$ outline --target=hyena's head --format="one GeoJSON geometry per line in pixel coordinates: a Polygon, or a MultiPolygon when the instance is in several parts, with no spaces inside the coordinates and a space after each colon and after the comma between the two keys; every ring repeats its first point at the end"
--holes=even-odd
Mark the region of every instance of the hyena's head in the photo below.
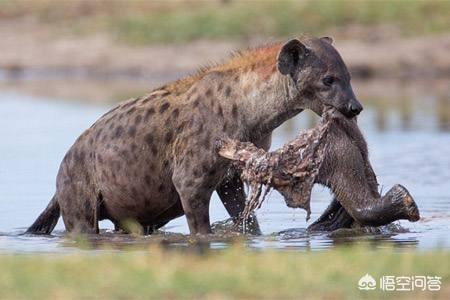
{"type": "Polygon", "coordinates": [[[332,39],[328,37],[320,38],[292,39],[282,46],[278,56],[278,69],[281,74],[291,77],[298,91],[297,95],[291,99],[293,108],[296,109],[300,108],[311,109],[317,113],[321,114],[324,105],[332,106],[349,118],[356,116],[364,109],[354,95],[350,81],[350,75],[345,64],[337,51],[332,45],[332,39]]]}

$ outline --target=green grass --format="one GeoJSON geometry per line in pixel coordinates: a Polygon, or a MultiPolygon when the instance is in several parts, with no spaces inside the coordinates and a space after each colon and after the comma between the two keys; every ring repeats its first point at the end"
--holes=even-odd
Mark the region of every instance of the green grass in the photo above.
{"type": "Polygon", "coordinates": [[[392,1],[374,0],[370,1],[356,0],[253,1],[170,1],[166,2],[124,1],[58,1],[42,0],[38,1],[14,0],[0,0],[0,16],[11,18],[31,16],[44,23],[86,34],[98,31],[106,31],[123,41],[133,44],[143,44],[167,42],[182,42],[199,39],[244,39],[256,36],[268,36],[279,37],[292,36],[304,32],[315,34],[324,34],[354,25],[363,26],[388,25],[398,28],[403,35],[416,35],[447,31],[450,27],[450,1],[440,0],[396,0],[392,1]]]}
{"type": "Polygon", "coordinates": [[[250,251],[236,245],[228,250],[210,253],[202,256],[179,251],[164,251],[159,248],[151,248],[144,252],[131,252],[92,254],[50,255],[0,255],[0,299],[62,299],[99,298],[105,299],[156,298],[212,298],[216,299],[247,298],[284,299],[289,298],[326,298],[330,299],[355,298],[428,298],[447,299],[450,295],[450,252],[437,250],[430,252],[397,251],[393,249],[379,250],[372,250],[365,248],[342,248],[321,252],[290,252],[250,251]],[[442,277],[442,290],[438,292],[402,292],[358,291],[357,286],[358,279],[368,272],[375,278],[385,275],[434,275],[442,277]]]}
{"type": "Polygon", "coordinates": [[[450,26],[450,2],[416,1],[356,1],[334,0],[323,0],[319,1],[285,1],[263,2],[239,2],[226,5],[211,5],[189,10],[179,10],[175,9],[161,12],[153,15],[143,14],[126,15],[117,19],[112,20],[111,28],[121,39],[134,44],[141,44],[159,42],[181,42],[197,39],[237,39],[258,36],[294,36],[304,32],[317,35],[326,34],[330,31],[351,25],[371,26],[376,25],[391,25],[398,28],[404,35],[423,34],[448,30],[450,26]]]}

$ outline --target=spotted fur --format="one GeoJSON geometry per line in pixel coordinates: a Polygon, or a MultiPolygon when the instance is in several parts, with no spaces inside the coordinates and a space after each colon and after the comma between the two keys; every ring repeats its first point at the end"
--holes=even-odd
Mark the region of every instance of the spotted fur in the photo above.
{"type": "Polygon", "coordinates": [[[216,189],[231,216],[235,217],[243,210],[245,197],[239,175],[229,171],[229,163],[218,157],[214,145],[216,139],[229,138],[252,142],[267,149],[270,145],[271,132],[285,121],[307,108],[319,111],[323,104],[318,91],[323,92],[316,82],[331,69],[346,78],[348,73],[339,55],[328,42],[316,38],[303,37],[295,43],[298,47],[286,49],[281,42],[237,54],[224,63],[203,68],[195,74],[160,87],[145,96],[123,102],[104,115],[79,137],[63,159],[57,178],[57,186],[54,198],[38,220],[30,227],[29,232],[38,233],[50,233],[55,219],[61,212],[67,231],[97,233],[99,220],[108,219],[119,225],[122,221],[131,219],[151,230],[162,226],[176,217],[186,215],[191,233],[210,233],[209,204],[211,195],[216,189]],[[281,72],[280,63],[282,58],[284,66],[297,68],[300,75],[295,77],[281,72]],[[300,56],[301,45],[306,45],[312,55],[300,56]],[[306,89],[314,92],[305,96],[306,89]]]}

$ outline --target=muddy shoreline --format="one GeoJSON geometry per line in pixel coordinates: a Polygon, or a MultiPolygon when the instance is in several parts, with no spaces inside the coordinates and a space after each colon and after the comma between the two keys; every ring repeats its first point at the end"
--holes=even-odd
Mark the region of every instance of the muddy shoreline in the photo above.
{"type": "MultiPolygon", "coordinates": [[[[199,40],[182,44],[157,44],[137,47],[118,42],[110,35],[100,32],[93,33],[89,35],[57,34],[41,26],[26,22],[0,21],[0,37],[2,48],[0,59],[0,80],[15,80],[39,78],[65,78],[69,79],[90,78],[109,80],[123,79],[142,80],[160,78],[166,78],[168,74],[187,74],[203,66],[223,61],[235,50],[244,49],[272,42],[277,39],[260,37],[247,40],[228,41],[199,40]]],[[[445,78],[450,76],[450,33],[408,38],[385,33],[385,29],[373,39],[363,38],[344,38],[335,37],[335,46],[340,52],[355,78],[412,78],[416,79],[431,78],[445,78]]]]}

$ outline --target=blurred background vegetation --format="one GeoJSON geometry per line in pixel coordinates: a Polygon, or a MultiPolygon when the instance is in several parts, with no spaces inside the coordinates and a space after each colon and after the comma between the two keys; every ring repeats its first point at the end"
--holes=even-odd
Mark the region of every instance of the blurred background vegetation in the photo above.
{"type": "Polygon", "coordinates": [[[191,1],[187,0],[159,1],[123,1],[117,0],[103,1],[75,0],[65,1],[43,0],[36,1],[18,0],[1,0],[0,5],[0,19],[28,18],[43,24],[74,33],[87,34],[97,31],[107,32],[122,41],[132,44],[143,44],[184,42],[199,39],[248,39],[254,37],[281,37],[294,36],[302,32],[316,34],[333,33],[352,36],[352,26],[364,27],[382,26],[397,30],[401,35],[410,36],[448,31],[450,27],[450,1],[405,0],[385,1],[342,0],[264,1],[191,1]]]}
{"type": "MultiPolygon", "coordinates": [[[[127,79],[151,81],[151,85],[130,88],[129,83],[116,83],[103,91],[119,88],[126,91],[114,93],[116,98],[132,95],[131,89],[136,90],[136,94],[167,81],[175,79],[211,62],[222,61],[232,51],[304,34],[332,36],[338,49],[349,67],[354,78],[405,78],[426,79],[450,76],[450,1],[442,0],[366,0],[308,0],[250,1],[226,0],[202,1],[180,0],[167,1],[121,0],[70,0],[66,1],[48,0],[0,0],[0,40],[2,44],[2,54],[0,58],[0,76],[16,82],[0,83],[0,87],[17,85],[17,79],[29,78],[38,79],[85,78],[96,79],[127,79]]],[[[56,94],[69,92],[64,87],[67,82],[57,82],[51,90],[56,94]]],[[[27,81],[27,89],[35,91],[40,88],[27,81]]],[[[93,91],[87,82],[78,91],[93,91]]],[[[108,95],[93,95],[99,99],[112,98],[108,95]]]]}

